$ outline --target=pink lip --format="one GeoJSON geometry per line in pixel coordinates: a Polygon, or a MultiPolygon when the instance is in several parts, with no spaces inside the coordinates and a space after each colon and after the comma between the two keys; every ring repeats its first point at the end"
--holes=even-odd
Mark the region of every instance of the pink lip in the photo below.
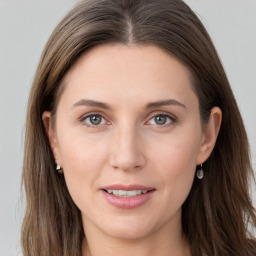
{"type": "Polygon", "coordinates": [[[135,185],[126,185],[117,184],[113,185],[107,186],[101,189],[103,195],[106,200],[112,205],[118,208],[123,209],[133,209],[138,207],[146,203],[153,195],[156,190],[154,188],[141,185],[133,184],[135,185]],[[114,195],[107,192],[106,191],[107,189],[118,190],[145,190],[149,191],[147,193],[135,196],[127,197],[119,197],[114,195]]]}
{"type": "Polygon", "coordinates": [[[137,184],[126,185],[120,184],[112,184],[114,185],[110,185],[105,187],[100,188],[106,190],[106,189],[119,190],[153,190],[156,188],[150,187],[149,187],[137,184]]]}

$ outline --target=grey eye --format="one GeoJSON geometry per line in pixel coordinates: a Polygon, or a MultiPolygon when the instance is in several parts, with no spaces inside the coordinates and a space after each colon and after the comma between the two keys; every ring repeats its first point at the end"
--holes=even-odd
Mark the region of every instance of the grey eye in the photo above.
{"type": "Polygon", "coordinates": [[[88,114],[86,117],[82,117],[81,120],[81,122],[88,127],[93,128],[97,128],[102,127],[106,125],[107,125],[111,124],[100,114],[94,113],[90,113],[92,114],[88,114]]]}
{"type": "Polygon", "coordinates": [[[92,125],[97,125],[101,124],[102,120],[102,116],[98,115],[93,115],[89,117],[89,120],[92,125]]]}
{"type": "Polygon", "coordinates": [[[167,120],[167,116],[163,115],[157,115],[159,116],[155,116],[154,119],[155,124],[159,125],[163,125],[166,124],[167,120]]]}
{"type": "Polygon", "coordinates": [[[170,115],[163,114],[159,114],[154,116],[149,120],[148,124],[160,126],[165,126],[175,122],[175,119],[169,116],[170,115]]]}

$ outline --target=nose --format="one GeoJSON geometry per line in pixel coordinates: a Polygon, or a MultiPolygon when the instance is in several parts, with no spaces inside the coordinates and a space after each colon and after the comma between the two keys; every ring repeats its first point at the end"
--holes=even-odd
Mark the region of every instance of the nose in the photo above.
{"type": "Polygon", "coordinates": [[[121,127],[116,130],[111,144],[109,161],[111,166],[115,169],[126,171],[138,170],[142,169],[145,165],[146,161],[145,157],[143,153],[143,145],[141,137],[139,133],[135,127],[121,127]]]}

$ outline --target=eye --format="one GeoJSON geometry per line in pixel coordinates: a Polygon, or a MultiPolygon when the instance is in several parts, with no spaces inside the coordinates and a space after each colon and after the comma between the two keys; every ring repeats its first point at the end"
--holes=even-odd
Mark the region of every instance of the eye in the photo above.
{"type": "Polygon", "coordinates": [[[156,115],[150,119],[148,123],[153,125],[157,125],[162,126],[167,125],[175,121],[174,118],[171,117],[167,115],[163,114],[159,114],[157,115],[156,115]]]}
{"type": "Polygon", "coordinates": [[[99,126],[105,124],[107,122],[105,118],[98,114],[91,114],[82,119],[83,122],[88,126],[99,126]]]}

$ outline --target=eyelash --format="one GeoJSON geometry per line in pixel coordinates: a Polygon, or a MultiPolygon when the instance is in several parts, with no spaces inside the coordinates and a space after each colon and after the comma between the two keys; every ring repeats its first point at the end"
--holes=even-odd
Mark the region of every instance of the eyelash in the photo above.
{"type": "Polygon", "coordinates": [[[157,124],[152,124],[158,127],[156,128],[163,128],[168,127],[172,125],[177,122],[177,118],[174,116],[168,113],[162,112],[155,114],[146,122],[148,123],[152,120],[153,120],[157,117],[164,117],[170,120],[166,122],[169,122],[164,124],[163,125],[157,124]]]}
{"type": "Polygon", "coordinates": [[[79,120],[88,127],[93,128],[98,128],[102,126],[103,125],[105,124],[96,125],[90,124],[84,120],[86,120],[86,119],[94,116],[98,116],[100,117],[107,122],[106,118],[104,118],[102,114],[98,112],[95,112],[88,114],[84,116],[79,120]]]}
{"type": "MultiPolygon", "coordinates": [[[[174,116],[164,112],[160,112],[152,116],[147,123],[148,123],[152,120],[157,117],[165,117],[170,120],[169,121],[167,124],[160,125],[156,124],[152,124],[155,125],[159,128],[163,128],[172,125],[177,122],[177,118],[174,116]]],[[[88,127],[93,128],[98,128],[105,124],[101,124],[98,125],[90,124],[88,122],[84,121],[89,118],[94,116],[98,116],[102,118],[106,122],[111,123],[107,121],[107,120],[101,113],[97,112],[93,112],[93,113],[88,114],[80,119],[80,121],[88,127]]],[[[150,125],[149,123],[148,125],[150,125]]]]}

